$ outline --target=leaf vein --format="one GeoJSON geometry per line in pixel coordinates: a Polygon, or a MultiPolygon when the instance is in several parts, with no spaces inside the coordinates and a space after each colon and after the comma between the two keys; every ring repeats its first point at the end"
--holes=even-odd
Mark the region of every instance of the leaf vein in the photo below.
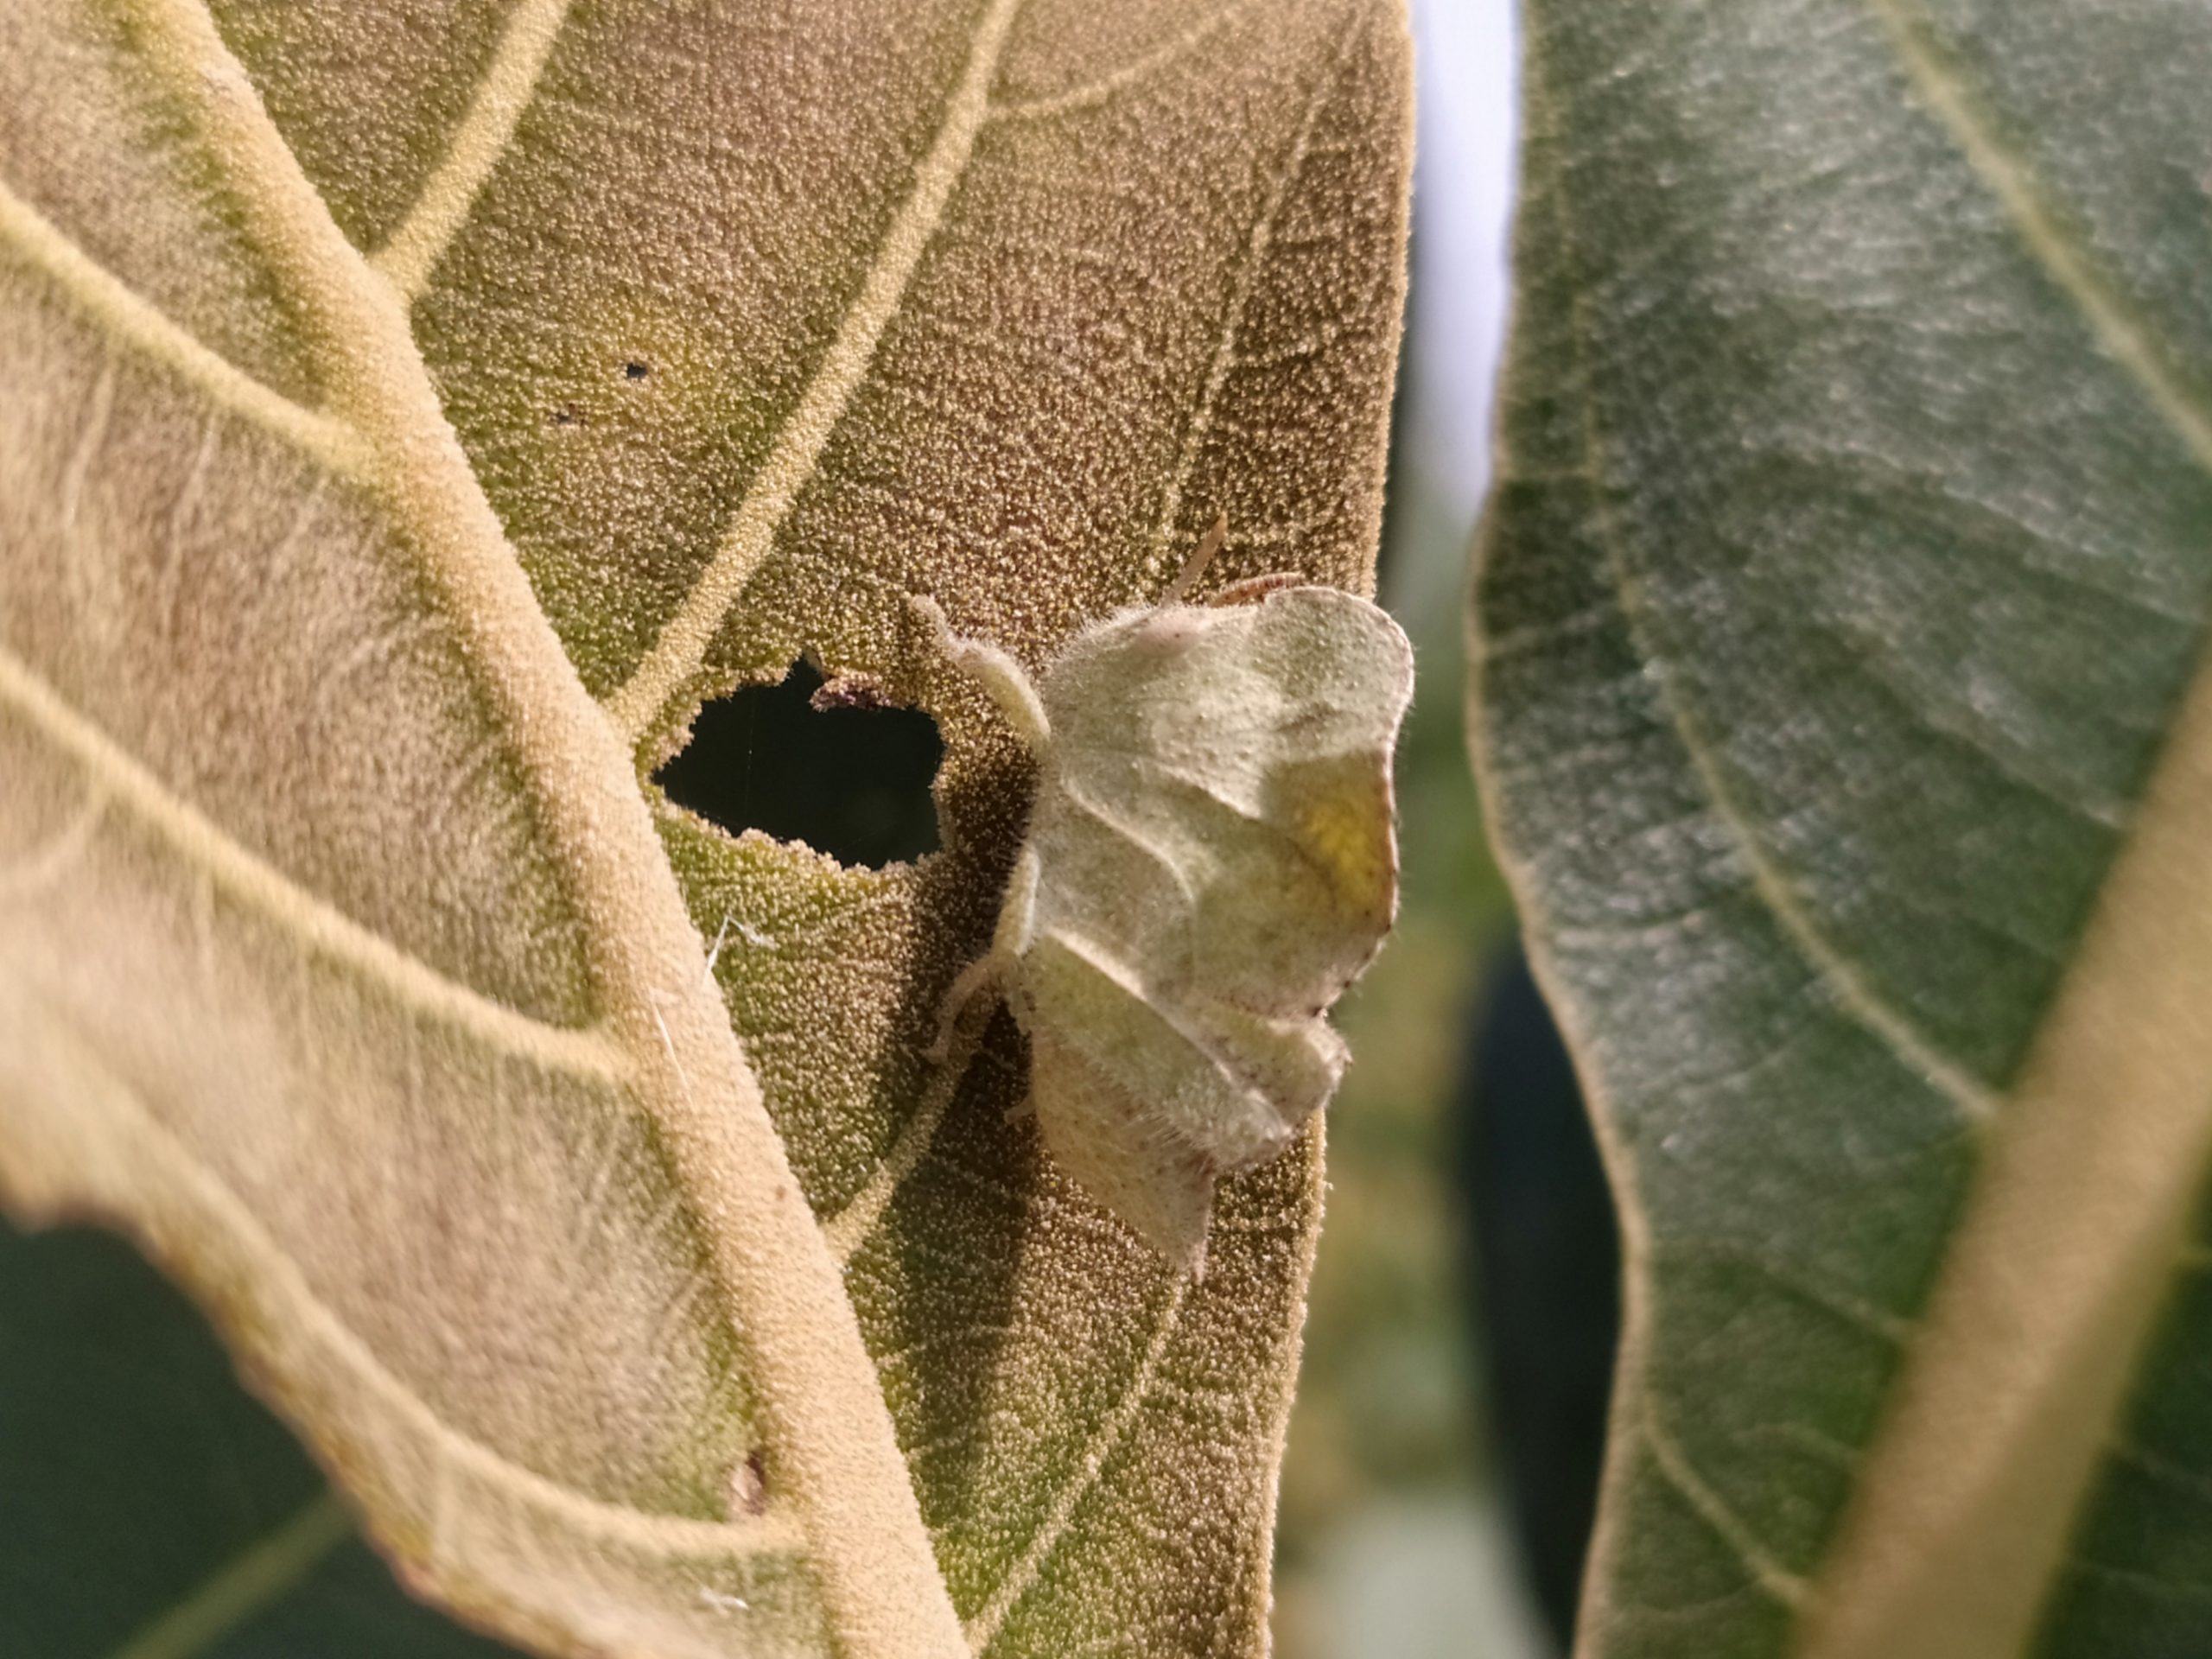
{"type": "Polygon", "coordinates": [[[437,264],[472,210],[483,186],[509,147],[566,22],[571,0],[521,0],[512,14],[488,66],[441,160],[402,222],[369,261],[410,302],[421,296],[437,264]]]}
{"type": "Polygon", "coordinates": [[[1820,1276],[1817,1270],[1797,1264],[1786,1264],[1770,1254],[1730,1240],[1691,1238],[1661,1242],[1651,1260],[1655,1271],[1676,1260],[1738,1264],[1770,1281],[1778,1290],[1833,1317],[1848,1327],[1886,1346],[1899,1349],[1912,1340],[1914,1322],[1820,1276]]]}
{"type": "Polygon", "coordinates": [[[1948,130],[1964,159],[2003,207],[2026,251],[2074,305],[2113,361],[2133,379],[2200,467],[2212,471],[2212,405],[2171,364],[2130,299],[2103,271],[2040,192],[2028,162],[2007,143],[1958,67],[1934,37],[1926,16],[1915,0],[1866,0],[1925,105],[1948,130]]]}
{"type": "MultiPolygon", "coordinates": [[[[1575,346],[1574,397],[1581,419],[1581,438],[1590,478],[1591,516],[1605,567],[1640,660],[1649,665],[1662,710],[1719,824],[1738,850],[1752,891],[1776,923],[1779,932],[1834,996],[1840,1011],[1881,1042],[1905,1068],[1942,1093],[1968,1122],[1986,1122],[1996,1112],[1997,1093],[1933,1044],[1904,1013],[1874,991],[1855,963],[1827,940],[1763,844],[1749,815],[1734,798],[1710,741],[1692,716],[1663,656],[1652,647],[1638,584],[1632,572],[1612,509],[1607,463],[1596,398],[1587,381],[1593,353],[1583,289],[1568,304],[1575,346]]],[[[1572,250],[1577,238],[1562,189],[1553,201],[1563,242],[1572,250]]]]}
{"type": "Polygon", "coordinates": [[[426,1448],[441,1481],[462,1473],[479,1479],[506,1500],[572,1527],[580,1541],[596,1545],[620,1545],[670,1557],[712,1553],[734,1556],[798,1551],[804,1538],[788,1513],[780,1510],[717,1520],[639,1510],[594,1497],[515,1462],[489,1445],[450,1427],[409,1383],[389,1369],[317,1294],[302,1270],[228,1183],[157,1117],[131,1083],[110,1066],[94,1042],[73,1032],[58,1014],[51,1029],[66,1037],[73,1058],[100,1086],[96,1109],[129,1118],[128,1134],[156,1148],[151,1156],[173,1181],[168,1203],[197,1210],[262,1269],[254,1284],[254,1304],[265,1327],[288,1333],[286,1362],[310,1369],[337,1365],[337,1374],[360,1379],[364,1393],[393,1413],[426,1448]]]}
{"type": "Polygon", "coordinates": [[[972,1018],[963,1022],[944,1059],[935,1065],[922,1097],[876,1171],[858,1193],[822,1227],[832,1253],[841,1265],[848,1264],[881,1221],[894,1195],[925,1159],[989,1022],[972,1018]]]}
{"type": "Polygon", "coordinates": [[[2196,1585],[2174,1582],[2147,1572],[2080,1560],[2070,1562],[2073,1571],[2116,1588],[2123,1588],[2153,1601],[2189,1603],[2212,1602],[2212,1584],[2196,1585]]]}
{"type": "Polygon", "coordinates": [[[635,1102],[659,1132],[724,1287],[724,1315],[746,1333],[753,1387],[831,1633],[854,1656],[962,1655],[965,1645],[852,1303],[797,1179],[704,963],[702,949],[627,754],[561,646],[442,406],[398,296],[341,232],[218,29],[206,0],[136,0],[150,57],[233,187],[232,200],[273,276],[294,291],[334,399],[373,450],[384,503],[439,594],[535,797],[540,827],[569,870],[593,974],[613,1032],[635,1070],[635,1102]]]}
{"type": "Polygon", "coordinates": [[[1110,102],[1116,96],[1185,56],[1249,10],[1249,0],[1235,0],[1234,3],[1224,5],[1167,42],[1118,69],[1084,85],[1060,92],[991,107],[988,118],[995,121],[1032,121],[1100,106],[1110,102]]]}
{"type": "Polygon", "coordinates": [[[2117,1463],[2133,1469],[2153,1482],[2176,1490],[2199,1505],[2212,1505],[2212,1475],[2151,1451],[2131,1439],[2122,1437],[2113,1440],[2109,1452],[2117,1463]]]}
{"type": "MultiPolygon", "coordinates": [[[[1268,180],[1260,211],[1249,234],[1245,255],[1237,270],[1196,409],[1184,433],[1148,542],[1145,569],[1152,574],[1166,569],[1185,494],[1199,454],[1214,429],[1216,407],[1237,362],[1237,349],[1247,308],[1268,260],[1275,226],[1295,182],[1301,176],[1323,107],[1337,82],[1363,19],[1356,14],[1326,67],[1317,76],[1285,156],[1268,180]]],[[[1157,575],[1147,575],[1146,587],[1156,585],[1157,575]]]]}
{"type": "Polygon", "coordinates": [[[624,1081],[631,1070],[613,1042],[601,1030],[568,1028],[537,1020],[445,976],[310,893],[228,835],[67,703],[55,690],[13,654],[0,648],[0,707],[7,707],[80,767],[105,803],[130,812],[185,861],[296,939],[307,953],[344,964],[380,986],[403,1005],[546,1071],[605,1081],[624,1081]]]}
{"type": "Polygon", "coordinates": [[[1126,1389],[1087,1443],[1075,1474],[1056,1491],[1042,1523],[965,1630],[971,1647],[979,1656],[988,1649],[1004,1622],[1038,1581],[1047,1561],[1065,1535],[1078,1506],[1101,1478],[1105,1465],[1147,1400],[1156,1372],[1177,1328],[1192,1281],[1179,1275],[1173,1281],[1151,1337],[1126,1389]]]}
{"type": "Polygon", "coordinates": [[[1656,1471],[1738,1558],[1757,1590],[1792,1610],[1803,1606],[1808,1589],[1803,1579],[1780,1566],[1761,1547],[1751,1530],[1696,1470],[1673,1436],[1656,1418],[1647,1402],[1641,1427],[1643,1441],[1656,1471]]]}
{"type": "Polygon", "coordinates": [[[272,434],[310,458],[346,476],[360,476],[365,470],[362,446],[348,427],[327,414],[304,407],[255,378],[186,331],[84,251],[38,210],[4,183],[0,183],[0,237],[89,318],[113,337],[193,385],[217,407],[272,434]]]}
{"type": "MultiPolygon", "coordinates": [[[[1802,619],[1806,628],[1838,644],[1877,694],[1897,707],[1904,721],[1936,743],[1963,752],[1969,762],[1983,766],[2009,785],[2028,792],[2068,817],[2100,832],[2123,830],[2131,804],[2047,767],[2031,745],[2022,741],[1963,696],[1942,685],[1916,685],[1905,656],[1871,630],[1848,631],[1808,607],[1802,619]]],[[[2028,946],[2049,957],[2049,946],[2028,946]]]]}
{"type": "Polygon", "coordinates": [[[883,334],[903,304],[911,279],[941,224],[988,114],[989,92],[1020,0],[992,0],[933,144],[915,170],[914,188],[896,215],[832,341],[751,484],[708,563],[628,680],[606,700],[606,710],[620,735],[634,745],[700,669],[716,632],[773,546],[774,539],[870,368],[883,334]]]}
{"type": "Polygon", "coordinates": [[[104,791],[96,785],[88,787],[83,802],[58,830],[26,853],[0,866],[0,906],[35,899],[58,884],[86,853],[106,812],[107,802],[104,791]]]}
{"type": "Polygon", "coordinates": [[[350,1516],[333,1494],[327,1489],[299,1508],[283,1524],[236,1554],[183,1599],[140,1629],[111,1655],[111,1659],[196,1659],[270,1603],[291,1590],[354,1532],[350,1516]]]}

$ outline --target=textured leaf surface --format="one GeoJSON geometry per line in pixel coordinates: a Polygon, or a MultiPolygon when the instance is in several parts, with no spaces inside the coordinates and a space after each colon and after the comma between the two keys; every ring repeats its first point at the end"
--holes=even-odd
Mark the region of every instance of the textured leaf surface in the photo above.
{"type": "Polygon", "coordinates": [[[906,620],[912,590],[1035,666],[1081,622],[1156,590],[1217,512],[1235,526],[1214,581],[1285,568],[1355,588],[1369,583],[1402,272],[1408,104],[1402,18],[1381,0],[1104,8],[1041,0],[821,7],[3,2],[0,22],[0,1184],[20,1216],[92,1210],[122,1220],[197,1290],[410,1575],[468,1613],[552,1649],[712,1655],[819,1651],[833,1628],[855,1652],[1244,1653],[1262,1642],[1273,1486],[1318,1207],[1319,1141],[1233,1185],[1202,1283],[1179,1281],[1042,1162],[1029,1131],[1005,1124],[1020,1053],[1002,1020],[956,1091],[916,1057],[944,984],[982,943],[1027,798],[1018,747],[906,620]],[[724,835],[640,787],[704,697],[806,652],[831,677],[938,718],[945,852],[909,867],[847,871],[799,845],[724,835]]]}
{"type": "Polygon", "coordinates": [[[1601,1116],[1626,1220],[1628,1332],[1583,1642],[1605,1656],[2171,1655],[2202,1651],[2212,1554],[2212,1446],[2199,1202],[2212,1130],[2212,868],[2203,857],[2212,726],[2199,670],[2212,552],[2212,234],[2202,158],[2212,151],[2212,25],[2195,6],[1894,0],[1679,5],[1543,0],[1529,16],[1528,144],[1505,457],[1477,594],[1475,741],[1496,823],[1601,1116]]]}

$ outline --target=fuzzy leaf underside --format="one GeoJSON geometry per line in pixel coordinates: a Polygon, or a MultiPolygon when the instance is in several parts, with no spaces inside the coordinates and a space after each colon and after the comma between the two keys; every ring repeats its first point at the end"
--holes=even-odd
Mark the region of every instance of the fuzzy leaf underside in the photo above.
{"type": "MultiPolygon", "coordinates": [[[[934,659],[903,606],[918,591],[1035,667],[1082,622],[1156,591],[1217,512],[1233,526],[1216,579],[1277,569],[1369,588],[1402,270],[1408,99],[1403,18],[1388,0],[1230,0],[1210,10],[1026,0],[817,7],[213,3],[211,19],[342,248],[406,314],[427,379],[580,687],[627,749],[694,933],[664,983],[713,982],[848,1293],[954,1610],[979,1651],[1245,1654],[1263,1643],[1274,1484],[1318,1209],[1319,1140],[1227,1190],[1204,1281],[1182,1283],[1042,1161],[1031,1130],[1003,1122],[1020,1090],[1020,1047],[1001,1020],[955,1091],[918,1058],[950,976],[981,947],[1021,821],[1027,776],[981,694],[934,659]],[[939,721],[944,853],[874,872],[696,821],[645,784],[702,699],[804,654],[939,721]]],[[[754,1220],[705,1204],[620,1033],[652,1030],[658,994],[618,1009],[604,964],[628,899],[594,891],[594,830],[569,836],[536,756],[574,707],[522,705],[453,607],[444,547],[394,495],[413,476],[345,418],[359,388],[256,205],[266,184],[205,135],[207,89],[167,72],[161,41],[207,21],[191,0],[0,4],[0,1190],[22,1217],[91,1211],[124,1225],[194,1289],[412,1580],[476,1620],[551,1649],[713,1655],[822,1652],[827,1637],[813,1516],[784,1473],[753,1330],[717,1266],[754,1220]]],[[[679,1095],[689,1034],[667,1046],[679,1095]]]]}
{"type": "Polygon", "coordinates": [[[1687,5],[1541,0],[1528,16],[1528,121],[1503,455],[1475,594],[1473,745],[1538,953],[1599,1106],[1629,1244],[1628,1329],[1581,1643],[1589,1656],[2164,1656],[2202,1651],[2212,1553],[2212,1330],[2202,1190],[2212,1136],[2212,1058],[2201,1034],[2212,924],[2202,849],[2209,749],[2200,655],[2212,580],[2212,227],[2202,159],[2212,150],[2212,24],[2192,6],[1865,0],[1687,5]]]}

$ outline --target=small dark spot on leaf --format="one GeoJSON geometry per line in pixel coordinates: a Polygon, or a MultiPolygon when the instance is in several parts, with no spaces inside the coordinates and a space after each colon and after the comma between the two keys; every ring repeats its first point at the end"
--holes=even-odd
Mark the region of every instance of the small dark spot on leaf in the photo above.
{"type": "Polygon", "coordinates": [[[930,787],[944,751],[934,721],[918,709],[883,706],[883,694],[873,681],[845,676],[826,684],[812,664],[801,661],[780,684],[747,686],[702,707],[688,744],[654,775],[669,798],[734,835],[753,828],[782,840],[798,841],[846,864],[878,868],[938,849],[941,841],[930,787]]]}
{"type": "Polygon", "coordinates": [[[573,405],[564,404],[555,408],[550,412],[549,418],[550,423],[556,427],[569,427],[581,423],[581,416],[573,405]]]}
{"type": "Polygon", "coordinates": [[[623,373],[625,379],[633,382],[645,380],[650,373],[650,366],[643,361],[632,359],[624,364],[623,373]]]}
{"type": "Polygon", "coordinates": [[[756,1450],[749,1452],[732,1468],[729,1478],[728,1507],[732,1517],[742,1515],[756,1516],[765,1513],[767,1508],[766,1473],[765,1459],[760,1451],[756,1450]]]}

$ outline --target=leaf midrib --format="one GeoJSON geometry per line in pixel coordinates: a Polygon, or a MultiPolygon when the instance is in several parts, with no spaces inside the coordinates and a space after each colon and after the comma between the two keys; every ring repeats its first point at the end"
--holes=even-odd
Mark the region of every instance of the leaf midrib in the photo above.
{"type": "MultiPolygon", "coordinates": [[[[2090,920],[1987,1139],[1983,1164],[1821,1583],[1821,1608],[1802,1644],[1805,1659],[2011,1659],[2030,1639],[2170,1281],[2182,1259],[2193,1200],[2212,1156],[2212,1032],[2201,1015],[2212,988],[2212,884],[2203,868],[2201,826],[2212,820],[2212,658],[2201,655],[2134,817],[2106,874],[2090,920]]],[[[2212,406],[2174,367],[2143,315],[2067,226],[1914,0],[1866,0],[1915,92],[2002,208],[2022,245],[2199,467],[2212,474],[2212,406]]]]}
{"type": "Polygon", "coordinates": [[[251,237],[306,315],[337,412],[374,455],[386,507],[448,602],[541,810],[541,820],[570,868],[595,972],[617,1034],[638,1068],[639,1100],[661,1128],[723,1281],[729,1315],[749,1332],[779,1467],[800,1505],[830,1624],[856,1656],[959,1655],[966,1651],[838,1269],[807,1209],[737,1045],[628,763],[553,635],[441,408],[394,289],[340,233],[199,0],[142,0],[137,8],[152,59],[229,181],[251,237]]]}

